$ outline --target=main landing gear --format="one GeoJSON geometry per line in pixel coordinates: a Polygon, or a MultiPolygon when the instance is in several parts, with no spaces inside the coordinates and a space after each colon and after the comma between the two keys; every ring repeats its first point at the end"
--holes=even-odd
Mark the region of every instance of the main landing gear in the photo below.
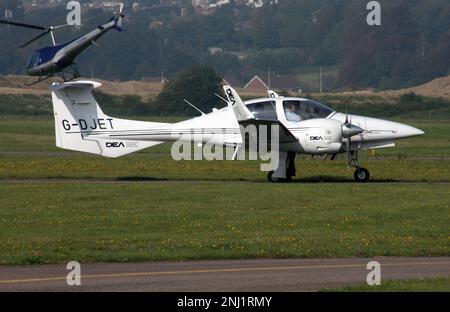
{"type": "Polygon", "coordinates": [[[273,182],[291,182],[292,177],[296,175],[295,161],[296,153],[294,152],[279,152],[279,164],[277,170],[269,172],[267,176],[268,181],[273,182]]]}
{"type": "Polygon", "coordinates": [[[358,151],[352,151],[349,153],[349,157],[348,162],[349,166],[355,167],[356,169],[354,173],[354,178],[356,182],[364,183],[369,181],[370,177],[370,173],[369,172],[366,168],[360,167],[358,159],[358,151]]]}
{"type": "MultiPolygon", "coordinates": [[[[279,163],[278,168],[274,171],[270,171],[267,176],[268,181],[273,182],[291,182],[292,177],[296,175],[295,161],[296,153],[292,152],[279,152],[279,163]]],[[[370,178],[370,174],[368,170],[364,168],[359,165],[358,156],[358,151],[350,151],[348,159],[348,165],[356,168],[354,174],[354,178],[356,182],[363,183],[368,182],[370,178]]],[[[333,160],[336,157],[332,157],[333,160]]]]}

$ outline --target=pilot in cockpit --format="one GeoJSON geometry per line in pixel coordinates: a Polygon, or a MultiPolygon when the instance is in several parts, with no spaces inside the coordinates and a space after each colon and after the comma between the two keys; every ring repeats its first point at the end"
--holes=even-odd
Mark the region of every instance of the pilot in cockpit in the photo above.
{"type": "Polygon", "coordinates": [[[298,102],[290,102],[288,105],[286,112],[285,112],[287,120],[293,122],[297,122],[301,121],[300,110],[300,106],[298,102]]]}

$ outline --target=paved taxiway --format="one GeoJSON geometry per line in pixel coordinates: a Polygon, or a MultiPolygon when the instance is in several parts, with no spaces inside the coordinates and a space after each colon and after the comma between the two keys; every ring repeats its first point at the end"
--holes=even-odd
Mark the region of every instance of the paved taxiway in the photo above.
{"type": "Polygon", "coordinates": [[[450,276],[450,258],[442,257],[411,258],[399,257],[384,257],[369,259],[364,258],[330,259],[297,259],[275,260],[266,259],[252,260],[187,261],[172,262],[81,264],[81,286],[67,286],[66,279],[67,270],[65,264],[57,265],[43,265],[15,267],[8,266],[0,267],[0,291],[191,291],[316,291],[324,288],[343,286],[358,283],[365,283],[368,272],[366,266],[369,261],[376,260],[381,263],[381,279],[401,279],[450,276]]]}

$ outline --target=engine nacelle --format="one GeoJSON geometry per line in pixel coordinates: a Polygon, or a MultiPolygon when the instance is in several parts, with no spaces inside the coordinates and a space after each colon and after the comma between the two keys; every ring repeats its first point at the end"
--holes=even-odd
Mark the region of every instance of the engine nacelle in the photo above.
{"type": "Polygon", "coordinates": [[[301,126],[304,130],[299,135],[299,141],[305,152],[309,154],[334,154],[340,152],[342,147],[342,124],[340,121],[332,119],[310,119],[312,120],[301,121],[301,126]]]}

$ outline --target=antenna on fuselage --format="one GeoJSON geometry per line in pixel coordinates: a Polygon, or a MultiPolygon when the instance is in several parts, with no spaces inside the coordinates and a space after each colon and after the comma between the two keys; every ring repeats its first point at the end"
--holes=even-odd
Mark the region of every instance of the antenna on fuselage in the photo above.
{"type": "Polygon", "coordinates": [[[226,103],[227,103],[227,106],[229,102],[224,98],[218,94],[216,92],[215,94],[218,98],[222,100],[226,103]]]}
{"type": "Polygon", "coordinates": [[[194,105],[187,100],[185,98],[184,101],[185,102],[189,105],[195,109],[203,115],[205,115],[205,113],[203,112],[194,105]]]}

